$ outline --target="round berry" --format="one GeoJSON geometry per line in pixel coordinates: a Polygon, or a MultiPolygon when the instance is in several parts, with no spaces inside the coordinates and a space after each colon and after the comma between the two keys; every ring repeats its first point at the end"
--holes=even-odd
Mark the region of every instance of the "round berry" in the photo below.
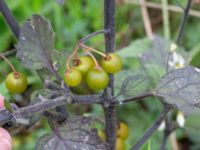
{"type": "Polygon", "coordinates": [[[117,138],[116,143],[116,150],[125,150],[125,145],[124,141],[120,138],[117,138]]]}
{"type": "Polygon", "coordinates": [[[128,124],[126,124],[122,122],[121,121],[117,130],[117,137],[122,138],[120,139],[126,140],[129,134],[129,129],[127,125],[128,124]]]}
{"type": "Polygon", "coordinates": [[[120,56],[114,53],[110,53],[106,55],[108,56],[107,57],[103,57],[101,61],[101,65],[104,70],[109,73],[116,73],[120,71],[122,67],[122,60],[120,56]]]}
{"type": "Polygon", "coordinates": [[[71,69],[69,73],[68,71],[65,75],[64,80],[67,85],[71,87],[73,87],[79,85],[82,79],[82,76],[79,70],[75,69],[72,69],[72,71],[71,69]]]}
{"type": "Polygon", "coordinates": [[[27,87],[28,81],[27,82],[27,78],[24,74],[17,72],[18,73],[11,72],[13,73],[8,74],[5,81],[5,84],[8,90],[12,93],[21,93],[25,91],[27,87]]]}
{"type": "Polygon", "coordinates": [[[100,130],[99,132],[98,130],[98,135],[104,142],[106,140],[106,136],[104,132],[100,130]]]}
{"type": "Polygon", "coordinates": [[[95,68],[95,69],[90,70],[87,74],[86,77],[86,82],[89,87],[90,88],[94,90],[101,90],[103,89],[108,85],[109,81],[109,77],[107,73],[103,70],[99,70],[95,68]]]}
{"type": "Polygon", "coordinates": [[[85,75],[88,71],[94,67],[94,62],[92,58],[87,56],[83,56],[79,58],[78,62],[75,66],[74,68],[80,71],[82,75],[85,75]]]}

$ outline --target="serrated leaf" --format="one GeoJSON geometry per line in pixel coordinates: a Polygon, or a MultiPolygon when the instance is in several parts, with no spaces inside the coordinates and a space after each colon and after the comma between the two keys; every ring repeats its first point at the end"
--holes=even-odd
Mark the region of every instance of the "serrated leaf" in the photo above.
{"type": "Polygon", "coordinates": [[[197,108],[199,108],[200,100],[200,71],[196,68],[188,66],[184,68],[173,70],[169,72],[163,77],[159,83],[156,88],[156,95],[162,97],[165,102],[173,105],[182,111],[186,114],[187,114],[193,111],[197,108]]]}
{"type": "Polygon", "coordinates": [[[42,16],[34,14],[32,17],[25,22],[21,29],[20,36],[18,42],[16,46],[17,52],[17,56],[21,61],[24,66],[25,67],[29,69],[33,69],[37,70],[45,68],[52,68],[51,56],[54,46],[54,35],[50,22],[42,16]]]}
{"type": "Polygon", "coordinates": [[[72,118],[67,121],[67,123],[60,127],[54,129],[54,132],[50,134],[45,135],[40,138],[37,143],[36,150],[67,150],[104,150],[106,149],[106,145],[99,137],[96,131],[97,130],[92,129],[92,127],[93,119],[92,119],[88,117],[84,117],[80,118],[81,117],[77,117],[72,119],[72,118]]]}
{"type": "Polygon", "coordinates": [[[143,38],[145,39],[140,39],[132,42],[129,46],[126,47],[121,50],[117,51],[118,54],[123,58],[137,57],[142,53],[148,49],[151,45],[152,44],[150,39],[148,38],[143,38]]]}
{"type": "Polygon", "coordinates": [[[117,93],[116,98],[117,96],[119,100],[126,98],[132,97],[133,96],[140,95],[144,93],[149,90],[149,89],[151,82],[150,80],[143,70],[129,70],[127,71],[122,71],[118,74],[115,77],[116,80],[115,85],[115,93],[117,93]]]}

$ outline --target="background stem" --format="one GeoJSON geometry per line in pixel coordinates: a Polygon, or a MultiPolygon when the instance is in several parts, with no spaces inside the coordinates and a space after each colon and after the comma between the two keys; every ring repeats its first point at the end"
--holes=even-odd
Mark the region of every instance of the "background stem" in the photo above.
{"type": "Polygon", "coordinates": [[[0,10],[6,22],[9,26],[16,38],[19,38],[20,32],[20,28],[15,18],[12,14],[8,7],[4,1],[5,0],[0,0],[0,10]]]}
{"type": "Polygon", "coordinates": [[[144,134],[131,149],[132,150],[138,150],[149,138],[157,129],[165,118],[169,111],[170,111],[171,107],[170,105],[166,104],[163,111],[160,115],[152,125],[144,134]]]}
{"type": "Polygon", "coordinates": [[[191,7],[192,1],[193,0],[188,0],[186,8],[184,12],[184,13],[181,24],[180,25],[178,34],[176,42],[178,44],[180,44],[181,40],[182,39],[186,24],[188,20],[189,15],[189,11],[191,7]]]}
{"type": "Polygon", "coordinates": [[[153,33],[151,24],[148,12],[146,5],[146,1],[144,0],[140,0],[141,8],[142,15],[145,29],[147,35],[149,39],[152,39],[153,37],[153,33]]]}
{"type": "Polygon", "coordinates": [[[164,31],[164,35],[166,39],[170,39],[170,29],[169,18],[168,7],[167,9],[168,4],[168,0],[162,0],[162,10],[163,16],[162,14],[163,20],[163,25],[164,31]]]}

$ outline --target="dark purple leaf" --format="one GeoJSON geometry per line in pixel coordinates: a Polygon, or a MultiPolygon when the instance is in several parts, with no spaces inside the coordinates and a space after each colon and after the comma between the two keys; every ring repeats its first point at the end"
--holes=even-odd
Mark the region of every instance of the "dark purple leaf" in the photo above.
{"type": "Polygon", "coordinates": [[[196,68],[188,66],[184,68],[173,70],[169,72],[163,77],[159,83],[156,88],[156,95],[162,97],[165,102],[173,105],[187,114],[193,111],[200,106],[200,71],[196,68]]]}
{"type": "Polygon", "coordinates": [[[51,26],[50,22],[42,16],[34,14],[32,17],[25,22],[21,29],[20,36],[18,42],[16,46],[17,52],[17,56],[21,61],[24,66],[29,69],[33,69],[37,70],[45,68],[52,69],[52,63],[51,59],[52,55],[52,52],[54,48],[54,33],[51,26]]]}
{"type": "Polygon", "coordinates": [[[69,119],[67,123],[60,127],[54,129],[53,133],[44,135],[38,140],[36,148],[38,150],[87,150],[104,150],[106,149],[106,145],[99,137],[97,133],[96,129],[92,128],[93,121],[94,120],[88,117],[75,117],[77,118],[69,119]]]}

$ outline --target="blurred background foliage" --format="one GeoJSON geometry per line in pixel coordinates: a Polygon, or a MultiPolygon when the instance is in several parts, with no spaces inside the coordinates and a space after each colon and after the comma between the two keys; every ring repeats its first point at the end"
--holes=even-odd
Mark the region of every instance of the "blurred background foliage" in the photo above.
{"type": "MultiPolygon", "coordinates": [[[[38,13],[43,15],[51,21],[54,30],[56,34],[55,48],[65,53],[72,51],[79,39],[90,33],[103,28],[103,0],[66,0],[63,6],[58,5],[54,0],[6,0],[7,4],[14,14],[21,26],[24,21],[34,13],[38,13]]],[[[148,40],[140,41],[139,39],[146,37],[141,14],[140,7],[129,3],[125,0],[116,0],[116,49],[119,50],[127,48],[126,47],[130,49],[135,48],[138,52],[142,52],[147,47],[148,49],[148,40]],[[136,41],[136,43],[131,44],[136,41]]],[[[139,138],[155,119],[158,114],[158,112],[162,110],[162,106],[159,101],[146,100],[148,101],[132,103],[117,108],[119,120],[127,123],[130,128],[130,135],[126,143],[127,150],[139,138]]],[[[182,45],[187,51],[191,52],[193,65],[200,66],[200,45],[199,41],[200,37],[200,17],[190,16],[183,39],[182,45]]],[[[13,136],[13,142],[14,150],[30,150],[34,149],[37,138],[50,130],[45,119],[42,119],[41,123],[32,129],[26,131],[22,130],[17,134],[13,136]]],[[[200,143],[196,138],[200,139],[200,134],[195,133],[193,128],[192,130],[179,129],[177,132],[177,137],[179,144],[186,148],[189,147],[193,150],[198,150],[200,147],[200,143]]],[[[1,15],[0,16],[0,52],[4,52],[13,49],[16,41],[1,15]]],[[[19,95],[10,95],[6,89],[3,82],[10,69],[6,63],[1,60],[0,63],[0,92],[6,97],[16,102],[21,106],[28,104],[21,101],[19,95]]],[[[14,56],[8,58],[19,71],[25,72],[29,76],[30,91],[33,91],[42,88],[42,84],[39,78],[35,72],[31,72],[23,68],[19,62],[14,56]]],[[[149,13],[153,30],[157,34],[164,36],[163,31],[162,10],[149,8],[149,13]]],[[[75,114],[90,113],[102,119],[103,110],[98,105],[90,106],[81,106],[69,106],[69,109],[75,114]]],[[[170,20],[170,27],[171,40],[175,40],[182,15],[181,13],[169,12],[170,20]]],[[[87,44],[97,49],[104,50],[104,45],[103,36],[100,35],[88,41],[87,44]]],[[[156,132],[151,138],[151,144],[152,150],[158,149],[161,142],[162,132],[156,132]]],[[[125,60],[124,63],[125,69],[134,69],[139,67],[139,60],[134,57],[125,60]]],[[[193,9],[200,10],[200,1],[194,0],[193,9]]],[[[200,123],[198,117],[195,119],[190,119],[190,124],[194,123],[196,128],[200,123]]],[[[179,7],[177,1],[169,0],[169,5],[175,5],[179,7]]],[[[182,6],[186,5],[187,0],[181,0],[180,2],[182,6]]],[[[126,54],[122,53],[122,57],[126,58],[126,55],[132,54],[129,50],[126,54]]],[[[142,149],[147,150],[148,143],[145,144],[142,149]]],[[[151,0],[151,2],[156,2],[161,3],[161,0],[151,0]]],[[[30,95],[28,94],[22,96],[28,97],[30,95]]],[[[168,147],[172,146],[169,141],[168,147]]]]}

